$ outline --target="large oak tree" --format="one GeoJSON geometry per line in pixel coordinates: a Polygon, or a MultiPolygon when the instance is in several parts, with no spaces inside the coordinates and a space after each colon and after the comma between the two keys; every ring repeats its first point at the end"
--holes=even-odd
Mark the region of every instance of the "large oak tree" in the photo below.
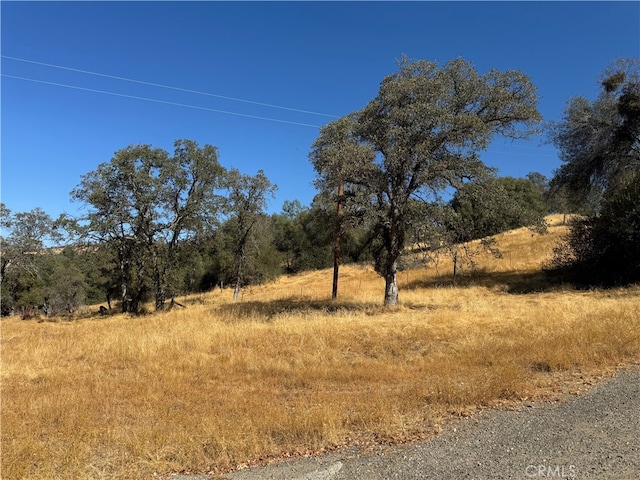
{"type": "Polygon", "coordinates": [[[412,62],[403,57],[398,72],[383,79],[377,96],[362,109],[323,127],[310,155],[310,159],[318,174],[318,184],[324,193],[336,193],[343,184],[345,209],[366,214],[379,238],[380,246],[376,256],[376,270],[385,280],[384,304],[393,305],[398,302],[398,289],[396,279],[399,258],[404,248],[407,228],[414,202],[437,202],[449,188],[456,188],[468,181],[489,175],[489,171],[477,154],[487,148],[494,136],[499,135],[514,138],[523,138],[531,134],[541,117],[537,110],[536,88],[524,73],[517,71],[500,71],[493,69],[482,75],[468,62],[460,58],[440,66],[436,63],[421,60],[412,62]]]}

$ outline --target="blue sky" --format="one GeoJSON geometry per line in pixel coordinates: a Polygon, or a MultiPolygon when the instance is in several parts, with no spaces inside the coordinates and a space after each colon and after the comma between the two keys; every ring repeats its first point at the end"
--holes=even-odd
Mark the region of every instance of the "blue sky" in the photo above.
{"type": "MultiPolygon", "coordinates": [[[[283,201],[297,199],[307,206],[315,194],[308,153],[321,125],[365,106],[376,94],[382,78],[396,71],[399,56],[443,62],[462,56],[483,73],[490,68],[523,70],[538,88],[540,111],[546,121],[559,120],[568,98],[577,95],[596,98],[600,73],[613,61],[622,57],[640,57],[640,2],[109,2],[1,2],[1,7],[1,199],[14,213],[41,207],[54,218],[63,212],[75,214],[80,206],[70,202],[69,192],[80,182],[81,176],[112,158],[114,152],[131,144],[149,144],[172,152],[175,139],[189,139],[219,147],[220,163],[254,175],[259,168],[279,187],[276,200],[271,201],[269,211],[280,212],[283,201]]],[[[560,164],[555,148],[538,138],[523,143],[498,139],[482,157],[486,164],[499,168],[499,174],[521,177],[534,170],[549,176],[560,164]]]]}

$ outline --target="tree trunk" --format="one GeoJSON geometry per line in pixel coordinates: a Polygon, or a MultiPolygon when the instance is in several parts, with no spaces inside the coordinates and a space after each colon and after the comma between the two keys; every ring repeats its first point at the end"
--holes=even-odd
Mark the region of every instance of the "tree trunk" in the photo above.
{"type": "Polygon", "coordinates": [[[245,249],[244,244],[241,245],[238,259],[238,265],[235,285],[233,297],[233,301],[237,301],[240,291],[242,281],[243,273],[243,266],[245,255],[245,249]]]}
{"type": "Polygon", "coordinates": [[[3,259],[2,260],[0,264],[0,284],[3,284],[3,282],[6,277],[6,270],[10,263],[10,261],[3,259]]]}
{"type": "Polygon", "coordinates": [[[160,311],[164,310],[166,299],[166,293],[164,287],[164,277],[165,277],[163,269],[160,268],[158,256],[155,252],[154,255],[154,278],[155,300],[155,310],[160,311]]]}
{"type": "Polygon", "coordinates": [[[156,286],[155,305],[155,309],[156,311],[160,311],[164,310],[166,299],[166,295],[163,288],[162,287],[158,288],[156,286]]]}
{"type": "Polygon", "coordinates": [[[453,256],[453,270],[452,283],[455,287],[456,283],[457,276],[458,256],[458,252],[456,251],[453,256]]]}
{"type": "Polygon", "coordinates": [[[333,285],[332,290],[332,299],[336,299],[338,295],[339,267],[340,263],[341,240],[342,224],[341,226],[342,214],[342,197],[344,193],[344,186],[341,182],[338,189],[337,216],[337,220],[335,232],[334,255],[333,285]]]}
{"type": "Polygon", "coordinates": [[[333,274],[332,295],[332,299],[336,299],[338,295],[339,270],[340,242],[339,236],[336,240],[336,244],[334,248],[334,261],[333,274]]]}
{"type": "Polygon", "coordinates": [[[399,300],[399,290],[397,284],[398,261],[402,252],[404,241],[403,217],[400,211],[396,206],[391,208],[390,222],[385,232],[384,238],[386,253],[386,257],[383,262],[384,268],[382,274],[385,279],[385,293],[384,304],[387,306],[394,306],[398,304],[399,300]]]}
{"type": "Polygon", "coordinates": [[[135,314],[140,313],[141,308],[143,305],[148,289],[147,282],[145,276],[145,259],[142,255],[136,258],[136,279],[129,291],[130,291],[130,299],[129,312],[135,314]]]}
{"type": "Polygon", "coordinates": [[[394,261],[394,268],[391,269],[391,271],[385,274],[385,293],[384,304],[388,306],[394,306],[398,304],[399,293],[397,285],[397,269],[394,261]]]}
{"type": "Polygon", "coordinates": [[[134,297],[128,303],[128,313],[132,313],[133,314],[138,313],[139,309],[140,302],[138,298],[134,297]]]}
{"type": "Polygon", "coordinates": [[[397,284],[398,261],[402,250],[402,246],[404,242],[403,233],[399,227],[397,221],[398,217],[396,217],[396,222],[392,221],[392,224],[387,233],[386,238],[386,244],[387,255],[384,264],[384,271],[382,272],[385,279],[385,293],[384,304],[388,306],[393,306],[398,304],[399,290],[397,284]]]}
{"type": "Polygon", "coordinates": [[[127,313],[129,308],[128,303],[128,277],[127,272],[126,265],[125,261],[121,260],[120,261],[121,285],[121,305],[122,313],[127,313]]]}

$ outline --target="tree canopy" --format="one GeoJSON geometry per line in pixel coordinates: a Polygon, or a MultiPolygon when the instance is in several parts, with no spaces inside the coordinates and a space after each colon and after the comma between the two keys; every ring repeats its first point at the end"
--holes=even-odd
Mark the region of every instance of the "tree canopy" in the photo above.
{"type": "Polygon", "coordinates": [[[586,197],[594,186],[610,193],[623,184],[640,170],[640,142],[638,138],[640,130],[640,60],[620,60],[606,70],[601,81],[602,88],[597,99],[592,101],[580,96],[573,98],[567,103],[562,121],[551,123],[550,136],[553,143],[558,147],[563,164],[556,173],[554,181],[569,188],[573,194],[586,197]]]}
{"type": "Polygon", "coordinates": [[[2,230],[0,237],[0,280],[3,315],[15,308],[24,308],[46,303],[47,291],[46,279],[48,263],[50,259],[47,253],[46,244],[54,241],[59,238],[54,222],[49,215],[40,208],[36,208],[30,211],[14,213],[2,203],[0,203],[0,226],[2,230]]]}
{"type": "Polygon", "coordinates": [[[224,210],[233,218],[234,228],[233,237],[235,260],[234,269],[236,273],[235,278],[234,300],[237,300],[241,286],[245,280],[247,261],[251,256],[248,250],[251,243],[255,241],[261,222],[264,218],[264,211],[267,205],[267,197],[273,197],[278,187],[270,182],[262,170],[259,170],[255,176],[242,174],[236,169],[231,169],[226,175],[224,184],[226,188],[226,200],[224,204],[224,210]]]}
{"type": "Polygon", "coordinates": [[[535,227],[540,231],[544,230],[544,217],[548,211],[544,199],[543,192],[537,184],[527,178],[499,177],[489,179],[483,182],[471,182],[464,185],[456,191],[450,204],[453,210],[453,220],[459,233],[456,241],[464,242],[497,234],[509,230],[525,226],[535,227]]]}
{"type": "Polygon", "coordinates": [[[366,213],[373,225],[381,244],[376,256],[376,269],[385,279],[385,304],[392,305],[398,302],[397,274],[399,258],[405,245],[407,227],[410,220],[413,201],[438,203],[449,188],[458,188],[471,180],[487,177],[493,173],[479,159],[478,152],[486,149],[495,135],[523,138],[531,134],[540,118],[535,87],[523,72],[492,70],[481,76],[470,63],[460,58],[449,62],[440,67],[435,63],[421,60],[412,62],[403,57],[398,72],[383,79],[377,96],[362,109],[323,127],[310,155],[310,159],[318,175],[317,185],[328,195],[336,195],[339,186],[343,183],[346,208],[352,212],[366,213]]]}
{"type": "Polygon", "coordinates": [[[149,279],[153,285],[156,309],[163,309],[169,284],[167,274],[174,266],[176,249],[179,240],[202,232],[211,218],[217,218],[220,199],[215,190],[220,187],[224,171],[218,161],[216,148],[209,145],[200,148],[194,141],[178,140],[175,144],[175,153],[172,157],[164,150],[145,145],[132,145],[116,152],[111,161],[100,165],[97,169],[83,176],[81,183],[72,193],[73,198],[88,205],[90,209],[85,218],[80,219],[79,231],[84,238],[108,243],[115,251],[119,267],[122,309],[136,313],[150,288],[149,279]]]}
{"type": "Polygon", "coordinates": [[[593,102],[581,96],[573,98],[568,103],[562,120],[551,125],[550,133],[553,143],[558,147],[563,163],[552,181],[556,188],[565,190],[572,198],[585,199],[595,191],[599,193],[596,206],[590,214],[575,223],[564,249],[557,250],[556,265],[575,273],[575,280],[589,283],[622,284],[640,280],[640,172],[640,60],[619,60],[603,73],[600,95],[593,102]]]}

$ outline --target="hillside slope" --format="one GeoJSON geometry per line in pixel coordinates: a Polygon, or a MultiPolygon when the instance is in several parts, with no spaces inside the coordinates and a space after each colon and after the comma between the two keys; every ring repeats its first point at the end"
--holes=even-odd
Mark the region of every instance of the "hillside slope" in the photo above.
{"type": "Polygon", "coordinates": [[[512,256],[501,259],[492,272],[472,273],[455,287],[441,263],[439,277],[431,267],[408,270],[399,275],[401,305],[390,309],[382,305],[384,282],[369,266],[342,267],[339,299],[331,301],[331,270],[287,276],[263,286],[245,289],[239,302],[232,301],[233,291],[220,289],[180,299],[186,307],[143,316],[120,315],[38,323],[11,318],[2,321],[1,412],[2,478],[150,479],[178,472],[224,472],[244,466],[339,449],[401,443],[434,436],[451,420],[493,406],[516,407],[533,399],[556,399],[589,388],[594,378],[640,359],[640,288],[576,291],[565,285],[550,288],[535,277],[552,250],[557,229],[547,236],[532,236],[527,230],[505,233],[497,239],[512,256]]]}
{"type": "MultiPolygon", "coordinates": [[[[528,288],[533,291],[548,286],[542,270],[552,259],[554,249],[568,232],[568,227],[563,223],[563,215],[551,215],[546,218],[549,230],[544,234],[533,233],[529,228],[521,228],[500,234],[495,236],[496,246],[501,255],[500,259],[482,247],[479,241],[470,242],[466,247],[472,253],[473,267],[461,247],[457,283],[479,285],[483,284],[507,288],[528,288]]],[[[261,286],[250,287],[243,292],[243,300],[282,299],[294,296],[317,300],[330,299],[332,282],[332,269],[282,276],[277,280],[261,286]]],[[[413,254],[409,263],[415,266],[399,272],[398,277],[401,299],[403,290],[452,284],[453,260],[445,250],[427,261],[422,254],[413,254]]],[[[380,303],[383,295],[384,281],[376,274],[371,265],[344,265],[340,267],[339,294],[340,300],[380,303]]]]}

